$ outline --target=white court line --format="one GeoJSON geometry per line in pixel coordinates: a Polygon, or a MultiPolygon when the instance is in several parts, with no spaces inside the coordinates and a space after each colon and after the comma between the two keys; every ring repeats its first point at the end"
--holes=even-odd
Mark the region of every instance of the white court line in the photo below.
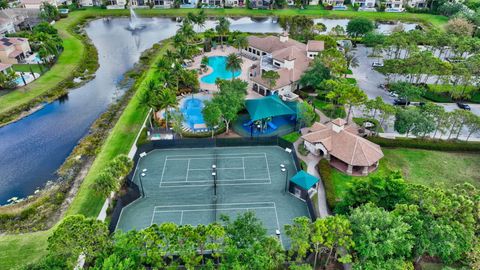
{"type": "MultiPolygon", "coordinates": [[[[183,213],[186,212],[210,212],[214,210],[214,209],[186,209],[182,210],[155,210],[154,214],[159,213],[177,213],[181,212],[182,214],[182,221],[183,219],[183,213]]],[[[239,207],[237,208],[224,208],[218,209],[217,207],[217,211],[222,211],[241,210],[246,210],[253,209],[251,210],[260,209],[276,209],[273,207],[239,207]]]]}
{"type": "Polygon", "coordinates": [[[271,178],[269,166],[267,156],[265,152],[264,155],[266,163],[268,175],[270,183],[271,183],[271,178]]]}
{"type": "Polygon", "coordinates": [[[184,211],[182,210],[181,212],[180,225],[184,224],[183,223],[183,219],[184,211]]]}
{"type": "MultiPolygon", "coordinates": [[[[239,169],[237,170],[243,169],[242,167],[238,167],[226,168],[218,168],[217,166],[216,170],[222,170],[235,169],[239,169]]],[[[188,169],[191,171],[204,171],[209,170],[209,171],[213,169],[209,168],[207,169],[188,169]]]]}
{"type": "Polygon", "coordinates": [[[155,207],[152,215],[151,222],[150,226],[154,224],[153,221],[154,223],[155,211],[155,207]]]}
{"type": "Polygon", "coordinates": [[[242,157],[242,160],[243,174],[245,181],[246,179],[245,164],[245,157],[242,157]]]}
{"type": "Polygon", "coordinates": [[[177,207],[189,207],[202,206],[227,205],[243,205],[262,204],[269,204],[273,205],[270,207],[275,207],[275,202],[271,202],[266,201],[268,202],[254,202],[236,203],[231,203],[213,204],[192,204],[178,205],[174,205],[154,206],[154,209],[158,207],[168,208],[177,207]]]}
{"type": "MultiPolygon", "coordinates": [[[[203,185],[188,185],[182,184],[184,185],[162,185],[161,188],[182,188],[201,187],[211,187],[212,185],[213,184],[203,185]]],[[[218,186],[250,186],[254,184],[255,185],[270,185],[271,183],[271,181],[263,183],[247,183],[230,184],[226,183],[218,184],[218,186]]],[[[181,182],[184,183],[186,182],[181,182]]]]}
{"type": "MultiPolygon", "coordinates": [[[[277,224],[277,228],[280,232],[280,223],[279,222],[277,210],[275,202],[273,202],[274,204],[275,215],[277,224]]],[[[279,236],[280,238],[280,242],[283,248],[283,242],[281,234],[281,232],[279,236]]]]}
{"type": "Polygon", "coordinates": [[[159,186],[160,188],[162,185],[163,179],[166,167],[167,157],[164,161],[164,165],[162,171],[162,173],[159,186]]]}
{"type": "MultiPolygon", "coordinates": [[[[221,179],[217,179],[217,182],[225,182],[242,181],[266,181],[270,179],[266,178],[258,178],[256,179],[221,179]]],[[[207,179],[209,180],[189,180],[186,182],[191,183],[200,183],[207,182],[209,183],[214,181],[211,179],[207,179]]],[[[165,184],[170,183],[185,183],[185,181],[166,181],[165,184]]]]}
{"type": "MultiPolygon", "coordinates": [[[[184,157],[186,158],[167,158],[168,161],[176,161],[193,160],[212,160],[215,158],[211,157],[212,158],[200,157],[188,158],[184,157]]],[[[243,157],[241,156],[237,156],[233,157],[228,157],[216,159],[219,160],[224,160],[239,159],[243,157]]],[[[254,156],[246,156],[246,158],[260,158],[264,156],[262,155],[258,155],[254,156]]]]}
{"type": "MultiPolygon", "coordinates": [[[[256,152],[254,153],[241,153],[223,154],[219,154],[216,156],[244,156],[259,155],[263,155],[267,152],[256,152]]],[[[167,159],[170,157],[205,157],[210,155],[208,154],[190,154],[188,155],[166,155],[167,159]]],[[[214,158],[213,154],[210,154],[213,156],[209,158],[214,158]]],[[[154,149],[157,150],[159,149],[154,149]]]]}
{"type": "Polygon", "coordinates": [[[190,169],[190,163],[191,159],[188,159],[187,168],[185,180],[185,182],[188,182],[188,177],[190,169]]]}

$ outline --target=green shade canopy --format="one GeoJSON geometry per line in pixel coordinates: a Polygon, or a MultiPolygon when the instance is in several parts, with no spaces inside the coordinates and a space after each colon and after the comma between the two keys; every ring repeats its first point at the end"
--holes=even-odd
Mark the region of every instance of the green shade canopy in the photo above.
{"type": "Polygon", "coordinates": [[[296,111],[291,108],[284,103],[277,95],[272,95],[257,99],[252,99],[246,100],[246,107],[252,121],[255,121],[271,117],[289,115],[296,115],[296,111]]]}
{"type": "Polygon", "coordinates": [[[301,187],[302,189],[307,190],[309,189],[315,184],[319,181],[319,179],[308,173],[302,170],[303,171],[299,171],[296,175],[292,177],[290,181],[301,187]]]}

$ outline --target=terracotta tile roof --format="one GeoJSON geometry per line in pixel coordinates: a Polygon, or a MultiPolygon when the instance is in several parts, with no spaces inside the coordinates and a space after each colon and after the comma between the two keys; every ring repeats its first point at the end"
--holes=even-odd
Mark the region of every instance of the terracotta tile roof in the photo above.
{"type": "Polygon", "coordinates": [[[9,38],[5,37],[0,39],[0,50],[4,50],[4,49],[8,48],[17,44],[23,43],[24,42],[29,40],[25,38],[10,37],[12,38],[9,38]]]}
{"type": "Polygon", "coordinates": [[[324,42],[325,41],[309,40],[307,44],[307,51],[315,52],[319,52],[324,50],[325,49],[324,42]]]}
{"type": "Polygon", "coordinates": [[[355,166],[371,166],[373,165],[384,156],[380,146],[369,141],[351,132],[351,127],[346,126],[338,132],[333,130],[333,122],[339,123],[343,123],[346,121],[339,121],[342,119],[335,119],[335,120],[325,125],[316,122],[302,137],[305,140],[313,144],[320,143],[326,148],[329,154],[339,159],[348,164],[355,166]]]}
{"type": "Polygon", "coordinates": [[[347,123],[344,119],[338,118],[332,121],[331,122],[336,125],[339,126],[343,126],[347,124],[347,123]]]}
{"type": "Polygon", "coordinates": [[[0,63],[0,72],[5,70],[11,67],[13,65],[11,64],[0,63]]]}
{"type": "Polygon", "coordinates": [[[293,46],[297,47],[304,50],[306,49],[306,45],[302,43],[292,39],[288,39],[288,40],[284,42],[280,41],[280,38],[276,36],[259,37],[255,36],[249,36],[247,37],[249,45],[253,47],[268,53],[272,53],[275,51],[293,46]]]}

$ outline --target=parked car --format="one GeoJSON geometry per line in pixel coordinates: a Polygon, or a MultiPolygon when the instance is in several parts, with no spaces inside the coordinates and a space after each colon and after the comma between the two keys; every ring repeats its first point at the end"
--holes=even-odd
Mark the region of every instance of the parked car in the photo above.
{"type": "Polygon", "coordinates": [[[458,102],[456,103],[458,107],[464,110],[466,110],[470,111],[471,109],[469,105],[464,103],[458,102]]]}
{"type": "Polygon", "coordinates": [[[379,62],[373,62],[372,65],[372,67],[382,67],[385,65],[383,63],[379,62]]]}
{"type": "Polygon", "coordinates": [[[410,102],[410,105],[417,106],[421,106],[419,107],[425,106],[425,102],[410,102]]]}
{"type": "Polygon", "coordinates": [[[410,102],[402,98],[398,98],[400,99],[395,99],[394,101],[394,105],[405,106],[409,105],[410,103],[410,102]]]}

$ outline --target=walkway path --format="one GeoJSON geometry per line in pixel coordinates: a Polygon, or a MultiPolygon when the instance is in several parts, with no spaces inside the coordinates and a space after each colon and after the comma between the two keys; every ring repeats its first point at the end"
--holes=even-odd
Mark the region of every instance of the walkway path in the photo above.
{"type": "Polygon", "coordinates": [[[316,167],[319,162],[321,158],[313,155],[310,153],[306,156],[302,156],[298,151],[298,147],[302,140],[300,139],[293,143],[298,157],[302,160],[307,164],[307,172],[312,175],[320,179],[317,186],[318,206],[319,213],[321,218],[326,217],[330,215],[328,209],[326,201],[326,196],[323,183],[316,167]]]}

